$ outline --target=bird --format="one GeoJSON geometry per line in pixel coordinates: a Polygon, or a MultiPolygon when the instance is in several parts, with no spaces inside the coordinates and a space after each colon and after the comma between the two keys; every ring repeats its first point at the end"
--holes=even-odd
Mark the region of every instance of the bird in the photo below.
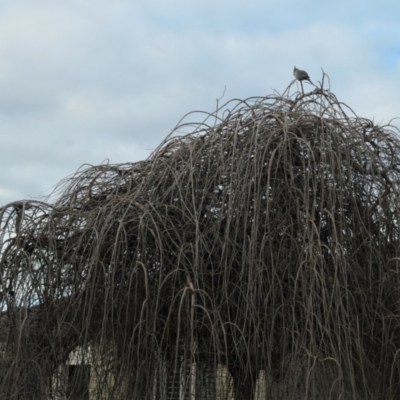
{"type": "Polygon", "coordinates": [[[308,74],[306,71],[297,69],[295,66],[294,69],[293,74],[295,78],[301,82],[302,81],[306,80],[312,83],[308,74]]]}

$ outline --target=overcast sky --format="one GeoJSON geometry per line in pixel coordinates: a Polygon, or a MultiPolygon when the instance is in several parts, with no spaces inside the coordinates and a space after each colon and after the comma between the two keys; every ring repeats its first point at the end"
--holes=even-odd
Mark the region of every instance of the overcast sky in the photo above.
{"type": "Polygon", "coordinates": [[[226,90],[224,100],[272,94],[275,90],[281,94],[292,80],[293,65],[306,70],[314,81],[321,80],[321,67],[330,77],[332,90],[339,99],[353,108],[359,115],[381,123],[400,116],[400,1],[344,0],[329,1],[313,0],[168,0],[0,0],[0,206],[15,200],[38,198],[47,194],[52,186],[75,171],[83,164],[99,164],[108,159],[112,163],[132,162],[145,159],[187,112],[195,110],[214,111],[217,98],[226,90]]]}

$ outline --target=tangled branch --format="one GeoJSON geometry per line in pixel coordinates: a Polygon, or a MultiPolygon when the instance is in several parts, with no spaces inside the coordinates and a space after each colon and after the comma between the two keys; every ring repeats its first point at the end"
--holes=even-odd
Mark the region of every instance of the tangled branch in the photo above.
{"type": "Polygon", "coordinates": [[[78,346],[94,352],[102,379],[96,389],[107,398],[157,399],[155,380],[161,364],[169,377],[177,376],[182,365],[202,365],[213,370],[224,364],[231,375],[236,400],[254,397],[260,370],[270,377],[264,396],[269,399],[275,385],[289,376],[294,388],[307,399],[324,390],[325,398],[399,398],[400,349],[399,274],[400,140],[394,126],[378,126],[356,115],[323,86],[302,96],[276,95],[229,102],[197,123],[191,123],[188,116],[147,160],[135,163],[85,167],[59,185],[55,202],[26,201],[11,203],[1,209],[1,277],[3,314],[0,323],[0,340],[4,348],[1,362],[0,390],[3,399],[40,398],[49,392],[53,375],[78,346]]]}

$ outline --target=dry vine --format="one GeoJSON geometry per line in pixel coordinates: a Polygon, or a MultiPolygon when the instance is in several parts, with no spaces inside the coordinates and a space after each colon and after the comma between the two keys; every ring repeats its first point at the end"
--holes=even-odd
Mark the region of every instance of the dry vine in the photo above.
{"type": "MultiPolygon", "coordinates": [[[[229,102],[197,124],[182,123],[147,160],[131,164],[90,166],[64,181],[57,189],[58,198],[53,202],[19,201],[0,208],[2,298],[0,384],[1,399],[56,398],[54,375],[75,348],[84,348],[98,360],[98,398],[162,399],[160,365],[169,379],[177,379],[182,366],[203,365],[205,370],[214,371],[218,365],[225,365],[231,373],[236,400],[248,400],[255,394],[255,383],[262,369],[276,383],[290,375],[295,388],[285,398],[317,398],[318,391],[325,390],[325,399],[400,399],[399,219],[400,195],[400,141],[394,126],[379,126],[357,116],[322,85],[311,93],[253,98],[229,102]],[[183,128],[191,133],[178,134],[183,128]]],[[[216,395],[198,386],[196,399],[211,399],[216,395]]],[[[268,385],[263,396],[270,398],[273,383],[268,385]]]]}

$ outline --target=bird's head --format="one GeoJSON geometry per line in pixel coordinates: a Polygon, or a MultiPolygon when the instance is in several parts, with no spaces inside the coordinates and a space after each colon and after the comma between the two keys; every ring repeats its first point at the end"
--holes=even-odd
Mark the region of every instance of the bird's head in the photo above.
{"type": "Polygon", "coordinates": [[[297,69],[294,65],[294,71],[298,70],[297,69]]]}

